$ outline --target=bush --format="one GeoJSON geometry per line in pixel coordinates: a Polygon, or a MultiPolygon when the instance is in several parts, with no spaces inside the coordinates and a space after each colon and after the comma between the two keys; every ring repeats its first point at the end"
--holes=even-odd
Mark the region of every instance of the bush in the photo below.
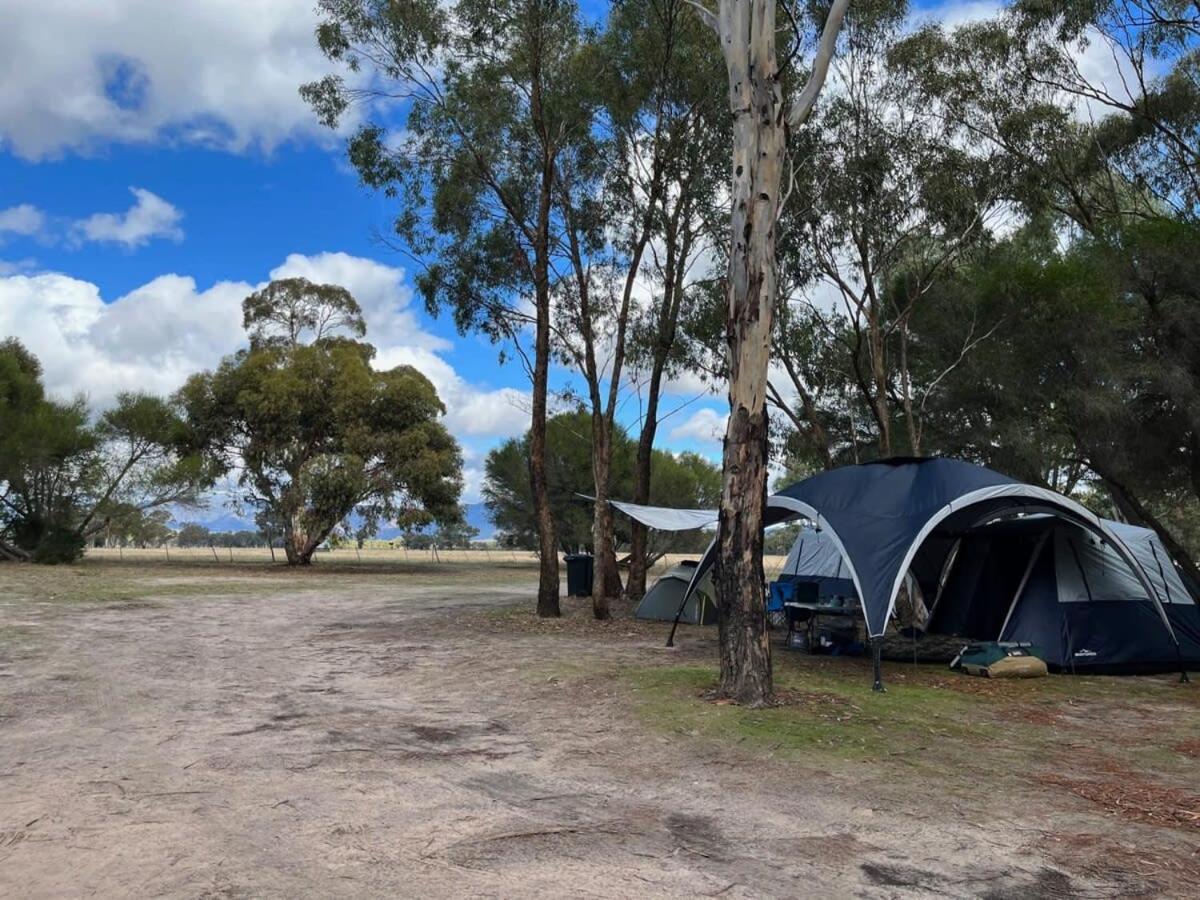
{"type": "Polygon", "coordinates": [[[56,526],[52,526],[45,531],[37,545],[33,548],[31,559],[35,563],[52,565],[77,561],[83,554],[85,542],[81,536],[73,531],[56,526]]]}

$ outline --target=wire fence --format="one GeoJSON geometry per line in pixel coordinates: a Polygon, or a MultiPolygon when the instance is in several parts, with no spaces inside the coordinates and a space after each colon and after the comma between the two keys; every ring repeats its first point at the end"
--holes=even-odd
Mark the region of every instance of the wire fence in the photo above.
{"type": "MultiPolygon", "coordinates": [[[[531,551],[496,548],[450,549],[364,548],[343,548],[319,551],[312,557],[315,564],[327,561],[343,564],[414,564],[437,565],[468,564],[520,564],[536,567],[538,555],[531,551]]],[[[285,553],[276,547],[273,557],[270,548],[191,547],[185,548],[163,546],[156,548],[89,548],[86,552],[87,558],[136,563],[164,562],[221,565],[286,563],[285,553]]],[[[651,571],[651,575],[657,575],[685,560],[697,560],[700,554],[669,554],[656,562],[651,571]]],[[[782,569],[785,556],[765,556],[764,569],[769,581],[782,569]]]]}

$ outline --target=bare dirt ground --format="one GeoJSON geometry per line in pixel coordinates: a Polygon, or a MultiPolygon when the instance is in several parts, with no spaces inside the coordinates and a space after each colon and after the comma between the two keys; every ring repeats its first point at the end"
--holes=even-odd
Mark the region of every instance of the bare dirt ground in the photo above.
{"type": "Polygon", "coordinates": [[[293,574],[260,565],[225,570],[93,562],[69,569],[0,568],[0,896],[342,897],[547,896],[1095,897],[1194,896],[1200,869],[1199,685],[1177,686],[1172,679],[1053,679],[1020,686],[968,683],[927,667],[893,672],[890,694],[872,698],[862,664],[777,658],[785,708],[758,713],[716,706],[702,695],[715,658],[711,633],[693,628],[677,652],[662,650],[663,628],[625,619],[594,625],[576,603],[566,620],[543,625],[526,613],[533,583],[529,567],[479,565],[338,569],[293,574]]]}

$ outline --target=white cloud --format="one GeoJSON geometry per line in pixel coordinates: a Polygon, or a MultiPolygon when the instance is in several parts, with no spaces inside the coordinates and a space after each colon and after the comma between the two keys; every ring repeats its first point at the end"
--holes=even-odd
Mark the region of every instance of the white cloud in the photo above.
{"type": "Polygon", "coordinates": [[[410,345],[395,345],[390,347],[380,347],[375,363],[382,369],[406,364],[415,367],[431,380],[447,410],[446,424],[455,435],[471,437],[510,437],[522,434],[528,429],[530,420],[529,392],[507,387],[487,390],[464,380],[445,359],[428,349],[410,345]]]}
{"type": "MultiPolygon", "coordinates": [[[[178,388],[191,373],[214,367],[219,360],[245,344],[241,321],[241,300],[260,286],[242,282],[220,282],[202,291],[192,278],[174,274],[163,275],[106,304],[97,285],[61,273],[9,274],[0,273],[0,335],[18,337],[41,359],[48,388],[60,398],[84,393],[95,407],[108,406],[120,391],[142,390],[166,395],[178,388]]],[[[504,437],[522,433],[528,424],[526,393],[512,388],[489,389],[467,382],[440,353],[451,349],[451,343],[425,330],[409,306],[412,298],[402,269],[341,253],[327,253],[314,256],[292,255],[270,273],[270,277],[304,276],[314,281],[340,284],[352,292],[363,307],[370,341],[378,348],[376,366],[415,365],[433,382],[447,408],[446,424],[456,436],[471,438],[504,437]]]]}
{"type": "Polygon", "coordinates": [[[0,241],[7,235],[14,235],[28,237],[40,235],[45,227],[46,218],[43,212],[32,204],[25,203],[0,210],[0,241]]]}
{"type": "Polygon", "coordinates": [[[144,390],[163,393],[176,389],[191,372],[211,365],[240,344],[240,301],[251,290],[250,285],[224,282],[200,292],[193,279],[174,275],[164,275],[107,305],[95,284],[56,273],[0,277],[0,334],[17,336],[41,359],[48,388],[61,397],[83,392],[99,405],[106,405],[122,390],[144,390]]]}
{"type": "Polygon", "coordinates": [[[318,49],[314,34],[317,21],[313,0],[192,0],[183,3],[160,0],[0,0],[0,142],[22,157],[36,160],[68,150],[94,150],[113,142],[148,142],[161,139],[239,150],[254,146],[267,150],[296,135],[318,135],[324,132],[296,91],[300,85],[325,75],[331,68],[318,49]]]}
{"type": "Polygon", "coordinates": [[[178,226],[183,214],[175,206],[157,195],[143,188],[131,187],[130,191],[135,197],[135,204],[123,213],[96,213],[75,223],[71,230],[72,239],[77,242],[93,242],[116,243],[130,249],[139,247],[156,238],[162,238],[178,241],[183,239],[183,230],[178,226]]]}
{"type": "Polygon", "coordinates": [[[413,346],[431,350],[450,349],[450,342],[424,331],[410,307],[413,296],[411,288],[406,284],[404,269],[340,252],[328,252],[310,256],[291,253],[283,263],[269,272],[270,279],[301,277],[316,283],[338,284],[348,289],[362,307],[368,326],[368,339],[378,347],[413,346]]]}
{"type": "Polygon", "coordinates": [[[4,276],[33,271],[37,269],[37,262],[32,258],[23,258],[14,260],[6,260],[0,259],[0,276],[4,276]]]}
{"type": "Polygon", "coordinates": [[[715,443],[720,444],[723,440],[728,417],[728,413],[720,413],[710,408],[702,408],[693,414],[689,419],[669,431],[669,438],[674,441],[690,440],[702,443],[715,443]]]}

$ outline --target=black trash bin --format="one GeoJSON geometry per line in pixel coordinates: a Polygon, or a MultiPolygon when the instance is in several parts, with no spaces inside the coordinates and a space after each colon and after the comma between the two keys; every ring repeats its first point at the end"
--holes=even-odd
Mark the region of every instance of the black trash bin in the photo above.
{"type": "Polygon", "coordinates": [[[590,554],[567,554],[564,559],[567,569],[567,594],[573,596],[590,596],[592,592],[594,571],[594,557],[590,554]]]}

